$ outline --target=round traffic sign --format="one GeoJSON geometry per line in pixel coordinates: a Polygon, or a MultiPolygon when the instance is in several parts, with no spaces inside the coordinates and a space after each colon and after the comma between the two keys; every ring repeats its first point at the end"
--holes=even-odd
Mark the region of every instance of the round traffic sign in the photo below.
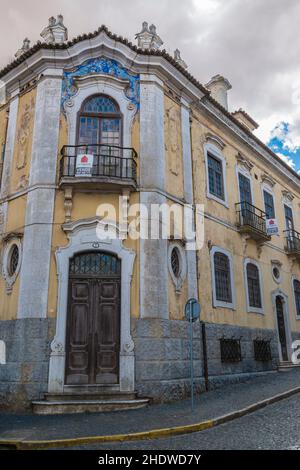
{"type": "Polygon", "coordinates": [[[190,321],[194,322],[199,319],[201,311],[201,306],[199,302],[196,299],[192,298],[187,301],[185,308],[185,315],[187,320],[190,321]]]}

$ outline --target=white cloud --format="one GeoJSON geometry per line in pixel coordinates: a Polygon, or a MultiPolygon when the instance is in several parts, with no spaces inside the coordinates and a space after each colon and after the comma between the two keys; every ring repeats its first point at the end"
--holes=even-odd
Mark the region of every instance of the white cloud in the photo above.
{"type": "Polygon", "coordinates": [[[277,155],[287,164],[293,169],[295,169],[295,163],[292,158],[289,157],[281,153],[276,152],[277,155]]]}

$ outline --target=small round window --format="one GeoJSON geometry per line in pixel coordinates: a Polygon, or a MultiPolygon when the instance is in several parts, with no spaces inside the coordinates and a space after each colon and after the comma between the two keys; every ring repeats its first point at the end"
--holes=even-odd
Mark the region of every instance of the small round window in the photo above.
{"type": "Polygon", "coordinates": [[[272,268],[272,272],[273,278],[276,283],[280,283],[281,281],[281,272],[279,267],[277,266],[273,266],[272,268]]]}
{"type": "Polygon", "coordinates": [[[13,245],[11,249],[10,254],[8,260],[8,264],[7,268],[9,276],[14,276],[15,272],[16,273],[19,263],[19,249],[17,245],[13,245]]]}
{"type": "Polygon", "coordinates": [[[177,247],[175,247],[172,249],[171,258],[171,265],[173,273],[176,278],[179,278],[181,270],[180,255],[179,251],[177,247]]]}

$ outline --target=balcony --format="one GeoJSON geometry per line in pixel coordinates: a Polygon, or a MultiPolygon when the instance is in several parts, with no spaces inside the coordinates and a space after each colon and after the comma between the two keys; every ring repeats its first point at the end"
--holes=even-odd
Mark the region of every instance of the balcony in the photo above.
{"type": "Polygon", "coordinates": [[[288,255],[290,255],[298,259],[300,259],[300,233],[295,230],[291,229],[284,231],[284,232],[286,240],[286,244],[285,249],[288,255]]]}
{"type": "Polygon", "coordinates": [[[127,189],[136,189],[137,185],[137,152],[132,148],[128,148],[102,144],[100,145],[89,145],[63,146],[61,151],[60,170],[60,186],[70,186],[77,185],[81,188],[110,189],[126,188],[127,189]],[[93,164],[89,175],[80,175],[77,170],[77,156],[84,154],[93,154],[93,164]]]}
{"type": "Polygon", "coordinates": [[[241,202],[236,204],[236,209],[238,220],[238,224],[237,222],[239,232],[247,234],[251,238],[260,243],[271,240],[271,237],[267,234],[266,225],[266,214],[261,210],[257,208],[251,204],[247,202],[241,202]]]}

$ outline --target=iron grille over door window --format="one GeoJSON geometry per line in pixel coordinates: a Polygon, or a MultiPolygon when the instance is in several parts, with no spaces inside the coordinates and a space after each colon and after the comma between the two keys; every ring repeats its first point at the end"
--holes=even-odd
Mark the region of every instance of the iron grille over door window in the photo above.
{"type": "Polygon", "coordinates": [[[271,219],[275,218],[274,200],[272,195],[267,191],[265,191],[263,192],[264,196],[264,200],[266,217],[267,219],[271,219]]]}
{"type": "Polygon", "coordinates": [[[300,316],[300,282],[298,280],[294,280],[294,292],[295,298],[296,310],[297,316],[300,316]]]}
{"type": "Polygon", "coordinates": [[[260,286],[259,271],[256,265],[252,264],[253,263],[248,263],[247,266],[247,278],[248,290],[249,306],[252,307],[256,308],[260,308],[262,307],[261,296],[260,286]]]}
{"type": "Polygon", "coordinates": [[[221,161],[216,158],[210,154],[208,154],[208,166],[209,188],[209,192],[219,198],[224,200],[224,191],[223,174],[222,165],[221,161]]]}
{"type": "Polygon", "coordinates": [[[215,284],[216,296],[216,300],[221,301],[228,303],[232,303],[231,279],[230,274],[230,262],[228,256],[217,251],[214,255],[215,284]]]}

